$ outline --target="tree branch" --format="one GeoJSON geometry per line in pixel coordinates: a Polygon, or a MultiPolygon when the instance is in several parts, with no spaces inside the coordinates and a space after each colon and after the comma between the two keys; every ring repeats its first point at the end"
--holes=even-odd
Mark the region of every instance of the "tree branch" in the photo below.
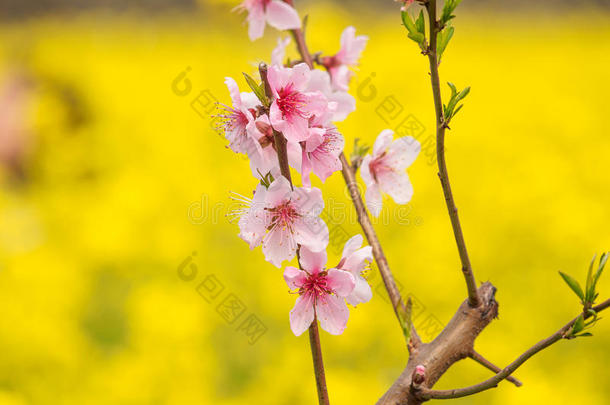
{"type": "Polygon", "coordinates": [[[317,323],[317,318],[314,314],[314,319],[309,329],[310,346],[311,348],[318,396],[319,405],[329,405],[329,399],[326,384],[325,372],[324,367],[317,323]]]}
{"type": "MultiPolygon", "coordinates": [[[[499,367],[495,365],[485,358],[480,354],[473,349],[469,356],[472,359],[483,366],[496,373],[503,371],[499,367]]],[[[518,387],[522,386],[521,381],[509,375],[506,379],[514,384],[518,387]]]]}
{"type": "Polygon", "coordinates": [[[430,0],[426,5],[428,11],[430,32],[430,43],[428,53],[427,51],[430,67],[430,74],[435,107],[436,123],[437,157],[438,166],[439,170],[438,175],[440,179],[458,250],[462,266],[462,270],[467,286],[469,304],[473,307],[479,306],[479,299],[477,295],[477,289],[475,280],[462,231],[457,209],[454,200],[450,184],[446,165],[444,143],[446,126],[444,121],[443,110],[438,69],[437,44],[437,36],[439,29],[436,19],[436,0],[430,0]]]}
{"type": "MultiPolygon", "coordinates": [[[[450,390],[436,390],[422,389],[419,394],[419,397],[424,400],[433,399],[446,399],[459,398],[478,393],[497,386],[499,382],[506,378],[530,358],[537,353],[550,346],[563,338],[575,322],[578,317],[576,317],[552,335],[545,339],[540,341],[520,355],[516,360],[497,374],[484,382],[468,387],[450,390]]],[[[596,313],[610,307],[610,298],[602,303],[592,308],[596,313]]],[[[586,319],[592,315],[583,312],[582,315],[586,319]]]]}

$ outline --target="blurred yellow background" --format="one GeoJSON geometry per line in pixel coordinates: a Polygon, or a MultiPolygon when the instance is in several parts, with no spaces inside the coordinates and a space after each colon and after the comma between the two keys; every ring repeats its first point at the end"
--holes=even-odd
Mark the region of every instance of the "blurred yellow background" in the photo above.
{"type": "MultiPolygon", "coordinates": [[[[226,142],[213,130],[208,109],[212,100],[230,102],[222,79],[231,75],[246,89],[240,72],[254,73],[257,62],[269,59],[279,33],[269,27],[264,39],[251,43],[247,38],[244,16],[229,12],[234,2],[203,2],[198,12],[143,13],[98,11],[50,15],[4,22],[0,26],[0,122],[1,136],[0,202],[0,404],[314,404],[316,398],[307,333],[297,338],[289,330],[288,312],[295,303],[278,270],[265,261],[259,247],[251,252],[224,215],[234,207],[227,192],[250,193],[255,184],[246,161],[225,148],[226,142]],[[230,324],[224,317],[221,304],[228,297],[238,298],[244,313],[230,324]],[[246,319],[258,319],[263,329],[251,336],[241,327],[246,319]]],[[[446,139],[449,170],[477,281],[491,280],[498,289],[500,316],[481,335],[475,347],[498,365],[505,366],[529,346],[552,333],[579,312],[579,302],[556,273],[559,269],[583,280],[592,255],[610,248],[609,106],[610,16],[605,9],[537,10],[494,10],[464,7],[455,22],[456,33],[441,63],[441,80],[473,88],[446,139]]],[[[309,14],[308,37],[311,51],[337,52],[340,32],[349,24],[370,38],[352,88],[358,110],[338,126],[345,136],[348,154],[356,136],[371,144],[381,129],[399,127],[404,120],[423,145],[422,153],[409,172],[416,192],[410,205],[401,209],[389,201],[376,227],[397,280],[418,304],[415,321],[427,341],[449,320],[466,293],[432,155],[433,109],[426,59],[406,36],[395,4],[383,10],[335,5],[319,1],[298,5],[301,15],[309,14]]],[[[372,404],[382,395],[405,366],[408,354],[377,274],[369,274],[375,293],[371,302],[353,309],[344,335],[336,337],[321,332],[328,384],[332,404],[372,404]]],[[[484,393],[453,402],[462,404],[610,403],[610,322],[604,318],[593,330],[594,337],[561,342],[529,361],[516,374],[525,384],[519,389],[507,383],[484,393]]],[[[336,173],[322,187],[330,214],[350,236],[360,231],[341,176],[336,173]]],[[[436,386],[440,388],[462,387],[489,377],[490,372],[468,360],[458,363],[436,386]]],[[[600,279],[600,300],[610,296],[610,273],[600,279]]],[[[330,244],[329,261],[338,260],[341,246],[330,244]]]]}

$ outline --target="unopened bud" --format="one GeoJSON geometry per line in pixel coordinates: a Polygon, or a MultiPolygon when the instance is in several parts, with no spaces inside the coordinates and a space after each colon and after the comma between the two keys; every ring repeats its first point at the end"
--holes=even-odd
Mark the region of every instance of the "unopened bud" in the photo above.
{"type": "Polygon", "coordinates": [[[426,370],[424,366],[422,365],[417,365],[412,375],[412,386],[415,388],[419,388],[420,385],[424,383],[425,379],[425,374],[426,370]]]}

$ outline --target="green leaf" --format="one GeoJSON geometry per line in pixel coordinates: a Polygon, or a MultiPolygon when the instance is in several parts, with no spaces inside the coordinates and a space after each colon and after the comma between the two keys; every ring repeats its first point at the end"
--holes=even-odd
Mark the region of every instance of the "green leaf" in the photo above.
{"type": "Polygon", "coordinates": [[[243,73],[244,76],[248,85],[252,90],[260,101],[262,102],[264,106],[269,106],[270,103],[265,94],[264,86],[261,82],[260,86],[252,77],[245,73],[243,73]]]}
{"type": "Polygon", "coordinates": [[[402,11],[401,14],[403,25],[407,28],[408,32],[408,37],[421,46],[425,39],[425,34],[419,31],[418,28],[407,11],[402,11]]]}
{"type": "Polygon", "coordinates": [[[454,28],[450,26],[448,28],[442,31],[438,34],[437,50],[438,60],[440,61],[443,54],[446,48],[454,33],[454,28]]]}
{"type": "Polygon", "coordinates": [[[425,20],[423,10],[420,10],[419,16],[415,22],[415,24],[417,31],[423,34],[425,34],[425,20]]]}
{"type": "Polygon", "coordinates": [[[442,11],[440,20],[441,26],[445,25],[448,22],[455,17],[452,13],[457,7],[461,2],[461,0],[446,0],[442,11]]]}
{"type": "Polygon", "coordinates": [[[594,293],[594,288],[592,284],[593,280],[593,267],[597,255],[595,254],[589,266],[586,280],[585,295],[585,302],[587,303],[591,303],[591,299],[594,293]]]}
{"type": "Polygon", "coordinates": [[[576,295],[584,302],[584,294],[581,287],[577,281],[572,277],[560,271],[559,273],[564,280],[576,295]]]}
{"type": "Polygon", "coordinates": [[[572,333],[571,334],[573,335],[583,330],[585,326],[584,321],[584,317],[581,315],[579,315],[574,324],[572,329],[572,333]]]}
{"type": "Polygon", "coordinates": [[[586,333],[582,333],[578,335],[573,336],[575,337],[589,337],[593,336],[593,334],[588,332],[584,332],[586,333]]]}

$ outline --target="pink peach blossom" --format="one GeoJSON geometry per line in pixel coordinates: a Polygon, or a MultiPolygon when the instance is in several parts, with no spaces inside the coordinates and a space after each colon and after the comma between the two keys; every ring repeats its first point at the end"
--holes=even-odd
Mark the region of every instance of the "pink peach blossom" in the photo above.
{"type": "Polygon", "coordinates": [[[362,274],[366,267],[368,262],[373,261],[372,250],[371,246],[361,247],[363,243],[363,237],[358,234],[349,239],[346,243],[343,252],[342,257],[337,268],[348,272],[354,276],[355,282],[355,288],[346,298],[348,303],[355,306],[360,303],[368,302],[372,297],[372,291],[370,286],[362,274]]]}
{"type": "Polygon", "coordinates": [[[302,142],[302,165],[301,169],[302,181],[305,186],[310,186],[310,172],[315,173],[323,183],[335,171],[341,170],[342,166],[339,156],[344,148],[344,139],[335,126],[329,123],[327,119],[316,116],[310,120],[310,125],[309,129],[310,135],[306,141],[302,142]]]}
{"type": "Polygon", "coordinates": [[[374,217],[378,217],[382,207],[382,192],[386,193],[392,197],[397,204],[406,204],[412,199],[413,189],[405,169],[413,163],[420,151],[420,143],[412,137],[404,137],[393,140],[393,130],[386,129],[380,133],[374,144],[372,155],[368,153],[363,159],[360,173],[367,187],[365,196],[367,207],[374,217]]]}
{"type": "Polygon", "coordinates": [[[328,69],[332,78],[333,86],[337,89],[347,91],[349,87],[349,82],[353,74],[350,68],[356,66],[368,40],[367,36],[355,36],[355,27],[349,26],[342,33],[340,41],[341,47],[337,54],[325,60],[324,63],[328,69]]]}
{"type": "Polygon", "coordinates": [[[301,27],[301,21],[295,9],[283,1],[277,0],[245,0],[236,8],[242,10],[248,10],[248,15],[247,20],[249,24],[248,33],[251,41],[253,41],[263,36],[266,23],[280,30],[296,29],[301,27]]]}
{"type": "Polygon", "coordinates": [[[290,68],[286,68],[276,65],[269,67],[267,78],[273,95],[273,101],[270,108],[270,122],[275,129],[283,133],[288,141],[299,142],[306,140],[309,135],[308,130],[308,122],[310,117],[322,114],[328,107],[328,102],[321,92],[310,92],[306,91],[311,72],[306,64],[302,63],[290,68]]]}
{"type": "Polygon", "coordinates": [[[251,249],[262,243],[262,248],[265,259],[279,268],[284,260],[291,260],[296,255],[297,245],[301,245],[315,252],[323,251],[327,246],[329,241],[329,234],[328,227],[319,216],[324,206],[321,190],[314,188],[291,188],[290,184],[286,178],[279,176],[270,185],[268,189],[264,187],[257,187],[253,200],[244,200],[245,207],[235,213],[239,216],[240,236],[249,243],[251,249]]]}
{"type": "Polygon", "coordinates": [[[350,113],[356,110],[356,101],[354,97],[345,91],[334,89],[331,84],[331,78],[328,72],[320,70],[311,70],[310,78],[307,89],[309,91],[318,91],[322,93],[329,102],[330,106],[329,110],[332,114],[329,119],[334,122],[339,122],[345,120],[350,113]]]}
{"type": "Polygon", "coordinates": [[[228,88],[232,102],[232,107],[222,105],[223,112],[217,116],[222,120],[221,128],[225,131],[225,136],[229,142],[229,148],[237,153],[245,153],[253,147],[253,140],[249,135],[247,129],[248,124],[254,121],[255,111],[256,106],[260,104],[258,98],[252,93],[240,93],[238,86],[234,79],[226,76],[225,82],[228,88]]]}
{"type": "Polygon", "coordinates": [[[325,251],[313,252],[303,246],[300,250],[300,262],[302,270],[291,266],[285,267],[284,278],[289,287],[298,291],[299,295],[293,308],[290,313],[290,321],[291,329],[297,337],[309,328],[314,319],[318,319],[322,328],[332,335],[339,335],[344,331],[349,317],[349,311],[343,298],[350,294],[355,286],[354,277],[349,272],[333,268],[328,270],[324,267],[327,259],[325,251]]]}

